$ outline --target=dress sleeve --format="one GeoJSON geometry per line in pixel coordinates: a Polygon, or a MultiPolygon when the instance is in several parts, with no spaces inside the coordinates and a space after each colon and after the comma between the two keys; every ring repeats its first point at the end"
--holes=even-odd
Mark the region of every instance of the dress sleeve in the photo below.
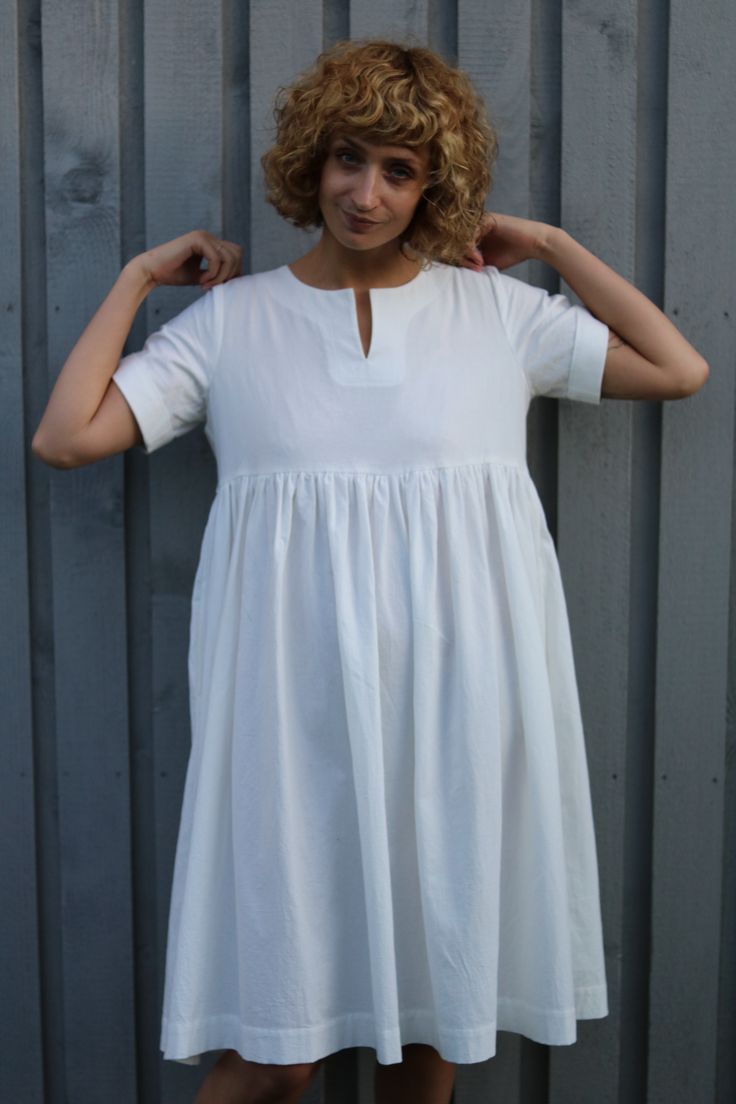
{"type": "Polygon", "coordinates": [[[583,306],[575,305],[563,294],[553,294],[502,273],[491,265],[483,269],[489,276],[506,336],[527,378],[531,396],[542,395],[599,404],[609,335],[608,327],[596,318],[583,306]]]}
{"type": "Polygon", "coordinates": [[[143,451],[149,454],[206,420],[208,390],[219,357],[222,340],[222,285],[217,285],[204,293],[148,337],[143,348],[122,358],[112,377],[128,403],[139,425],[143,441],[143,451]]]}

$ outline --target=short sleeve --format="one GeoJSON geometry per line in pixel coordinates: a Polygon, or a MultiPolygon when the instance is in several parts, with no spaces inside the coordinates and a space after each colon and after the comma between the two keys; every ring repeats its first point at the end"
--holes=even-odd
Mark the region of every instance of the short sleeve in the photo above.
{"type": "Polygon", "coordinates": [[[206,420],[208,391],[222,343],[222,284],[203,293],[182,311],[150,335],[141,350],[123,357],[112,377],[128,403],[141,430],[144,451],[149,454],[206,420]]]}
{"type": "Polygon", "coordinates": [[[506,336],[527,378],[531,396],[541,395],[593,403],[600,403],[604,367],[607,353],[609,333],[608,327],[596,318],[583,306],[575,305],[563,294],[553,294],[502,273],[491,265],[483,270],[489,276],[506,336]]]}

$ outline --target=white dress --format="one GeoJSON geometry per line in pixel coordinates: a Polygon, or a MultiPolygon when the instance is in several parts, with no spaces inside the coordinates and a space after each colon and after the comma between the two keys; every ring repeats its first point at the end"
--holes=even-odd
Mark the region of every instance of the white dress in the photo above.
{"type": "Polygon", "coordinates": [[[203,1052],[231,1048],[257,1063],[306,1063],[348,1047],[372,1047],[380,1064],[401,1062],[403,1043],[427,1042],[451,1063],[474,1063],[494,1056],[499,1028],[551,1045],[575,1042],[577,1020],[608,1014],[595,839],[584,741],[566,610],[556,553],[526,461],[526,414],[534,393],[598,403],[609,331],[583,308],[487,267],[481,273],[436,263],[401,287],[371,290],[372,342],[367,358],[361,346],[352,289],[320,290],[303,284],[287,266],[231,280],[205,293],[123,360],[113,376],[140,424],[147,453],[202,422],[217,461],[218,483],[206,526],[192,596],[189,667],[192,746],[186,776],[170,909],[161,1044],[164,1058],[194,1064],[203,1052]]]}

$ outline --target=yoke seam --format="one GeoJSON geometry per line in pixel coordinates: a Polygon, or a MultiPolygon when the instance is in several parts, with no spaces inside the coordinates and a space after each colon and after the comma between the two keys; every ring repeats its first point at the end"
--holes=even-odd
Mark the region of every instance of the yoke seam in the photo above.
{"type": "Polygon", "coordinates": [[[281,469],[264,472],[238,471],[218,481],[217,490],[238,479],[265,479],[275,476],[285,476],[292,475],[308,477],[329,475],[334,476],[370,476],[380,479],[401,478],[418,474],[478,468],[510,468],[525,471],[527,464],[521,461],[494,458],[490,459],[452,465],[428,466],[416,468],[402,469],[387,472],[363,469],[340,469],[336,468],[320,469],[281,469]]]}

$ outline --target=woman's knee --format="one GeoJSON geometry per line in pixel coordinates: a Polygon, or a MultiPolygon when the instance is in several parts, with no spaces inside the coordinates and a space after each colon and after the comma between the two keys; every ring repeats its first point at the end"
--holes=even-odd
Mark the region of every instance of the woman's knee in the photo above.
{"type": "Polygon", "coordinates": [[[219,1104],[223,1099],[232,1100],[234,1089],[250,1104],[291,1104],[299,1099],[308,1086],[323,1059],[310,1063],[283,1065],[260,1063],[242,1058],[235,1049],[224,1051],[201,1087],[194,1104],[219,1104]]]}
{"type": "Polygon", "coordinates": [[[259,1070],[261,1083],[261,1095],[258,1100],[263,1100],[264,1104],[271,1101],[276,1102],[296,1100],[299,1094],[307,1089],[323,1060],[323,1058],[314,1062],[283,1065],[261,1065],[259,1070]]]}

